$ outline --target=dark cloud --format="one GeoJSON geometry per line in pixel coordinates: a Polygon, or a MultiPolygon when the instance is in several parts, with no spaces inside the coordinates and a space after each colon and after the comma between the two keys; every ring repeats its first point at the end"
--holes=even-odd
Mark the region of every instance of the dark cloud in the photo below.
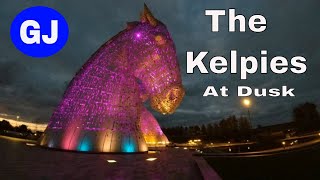
{"type": "MultiPolygon", "coordinates": [[[[197,2],[189,0],[164,1],[147,1],[155,16],[166,24],[176,44],[181,67],[183,81],[187,91],[185,99],[175,114],[168,116],[164,116],[154,113],[161,124],[165,126],[199,124],[214,122],[232,114],[241,115],[246,113],[239,103],[240,99],[236,95],[236,87],[241,84],[259,88],[279,87],[286,85],[295,89],[296,97],[292,98],[254,98],[254,106],[251,111],[255,124],[271,124],[290,121],[292,108],[298,104],[307,101],[316,102],[319,106],[320,100],[319,94],[320,86],[319,82],[320,52],[319,31],[320,25],[318,9],[320,2],[316,0],[304,1],[278,1],[274,0],[262,1],[240,1],[234,0],[197,2]],[[212,56],[221,55],[229,58],[229,53],[232,48],[238,50],[238,54],[244,56],[253,55],[258,57],[261,49],[267,49],[269,57],[280,55],[290,58],[296,55],[303,55],[307,60],[308,71],[302,75],[296,75],[289,72],[283,75],[276,75],[271,73],[250,75],[247,80],[240,80],[239,73],[235,75],[226,74],[220,75],[211,74],[202,75],[198,72],[191,75],[186,75],[186,51],[210,51],[206,64],[212,56]],[[260,33],[255,33],[248,31],[244,33],[229,33],[226,18],[220,21],[220,33],[211,33],[211,18],[204,15],[204,9],[226,9],[231,7],[236,8],[237,13],[243,14],[248,18],[254,14],[263,14],[267,19],[268,24],[266,32],[260,33]],[[227,98],[217,97],[201,97],[208,85],[219,87],[224,85],[229,87],[231,96],[227,98]]],[[[8,0],[2,0],[0,10],[0,112],[12,114],[17,114],[31,121],[38,119],[44,122],[48,121],[54,108],[58,103],[68,82],[72,79],[73,75],[99,46],[125,27],[125,22],[137,20],[143,5],[143,1],[132,1],[126,0],[112,1],[99,0],[92,2],[82,0],[56,1],[48,1],[36,0],[30,1],[8,0]],[[69,24],[70,34],[68,42],[63,50],[51,57],[43,59],[33,59],[24,55],[15,48],[10,39],[10,25],[14,18],[21,10],[34,5],[43,5],[55,8],[64,15],[69,24]]]]}

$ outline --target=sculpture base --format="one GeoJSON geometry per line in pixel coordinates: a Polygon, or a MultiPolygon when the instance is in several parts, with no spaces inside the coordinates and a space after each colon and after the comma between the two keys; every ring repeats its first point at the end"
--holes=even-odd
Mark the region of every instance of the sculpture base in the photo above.
{"type": "Polygon", "coordinates": [[[93,131],[85,130],[78,128],[68,131],[52,129],[47,129],[40,139],[38,144],[43,147],[57,149],[72,151],[77,151],[95,153],[141,153],[149,151],[141,133],[138,132],[131,135],[116,133],[110,130],[100,131],[93,131]]]}

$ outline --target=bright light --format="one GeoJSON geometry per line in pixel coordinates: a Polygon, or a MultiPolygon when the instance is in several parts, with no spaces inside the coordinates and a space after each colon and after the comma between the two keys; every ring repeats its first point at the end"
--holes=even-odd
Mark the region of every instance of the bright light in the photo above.
{"type": "Polygon", "coordinates": [[[148,151],[148,154],[153,154],[158,153],[158,151],[148,151]]]}
{"type": "Polygon", "coordinates": [[[282,145],[285,145],[287,143],[284,141],[283,140],[282,145]]]}
{"type": "Polygon", "coordinates": [[[107,160],[108,163],[116,163],[118,161],[114,160],[107,160]]]}
{"type": "Polygon", "coordinates": [[[201,139],[195,139],[193,140],[189,140],[188,143],[191,144],[196,144],[201,142],[201,139]]]}
{"type": "Polygon", "coordinates": [[[185,150],[189,148],[185,147],[182,149],[186,149],[185,150]]]}
{"type": "Polygon", "coordinates": [[[141,33],[137,33],[135,34],[137,38],[140,38],[141,37],[141,33]]]}
{"type": "Polygon", "coordinates": [[[26,143],[27,146],[36,146],[36,144],[32,143],[26,143]]]}
{"type": "Polygon", "coordinates": [[[246,98],[242,100],[243,105],[248,108],[251,106],[251,100],[248,98],[246,98]]]}
{"type": "Polygon", "coordinates": [[[147,158],[146,161],[154,161],[158,158],[147,158]]]}

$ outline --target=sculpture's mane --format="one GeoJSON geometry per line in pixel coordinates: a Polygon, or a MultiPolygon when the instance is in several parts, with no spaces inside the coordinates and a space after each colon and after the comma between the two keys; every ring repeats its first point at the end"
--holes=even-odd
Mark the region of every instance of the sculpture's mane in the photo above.
{"type": "Polygon", "coordinates": [[[95,60],[95,58],[94,57],[102,51],[111,43],[121,37],[122,35],[138,26],[141,23],[137,21],[132,21],[134,22],[129,22],[127,23],[127,27],[112,37],[107,41],[100,46],[90,57],[81,67],[76,73],[75,76],[79,74],[81,71],[83,69],[91,63],[91,61],[95,60]]]}

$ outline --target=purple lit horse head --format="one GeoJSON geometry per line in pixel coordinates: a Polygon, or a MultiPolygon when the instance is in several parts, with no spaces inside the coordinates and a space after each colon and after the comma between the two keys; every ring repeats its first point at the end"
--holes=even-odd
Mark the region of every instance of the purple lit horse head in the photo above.
{"type": "Polygon", "coordinates": [[[132,46],[133,51],[131,59],[132,59],[132,67],[134,67],[133,74],[141,85],[143,90],[150,98],[152,108],[161,113],[165,114],[169,114],[173,113],[180,103],[184,95],[184,90],[182,86],[179,67],[174,43],[165,25],[153,17],[148,8],[145,6],[144,14],[142,14],[140,23],[132,23],[128,25],[130,30],[132,27],[131,36],[133,37],[132,46]]]}
{"type": "MultiPolygon", "coordinates": [[[[145,6],[143,13],[141,15],[141,21],[128,23],[127,28],[119,33],[101,46],[81,68],[70,83],[59,105],[54,112],[50,120],[50,122],[44,134],[40,140],[40,145],[48,147],[79,151],[104,152],[140,152],[147,151],[144,135],[141,130],[140,120],[149,119],[153,119],[149,113],[141,113],[145,110],[143,106],[145,101],[150,100],[151,107],[162,114],[169,114],[173,113],[182,101],[184,94],[176,52],[174,44],[165,25],[153,17],[149,9],[145,6]]],[[[158,126],[158,123],[150,123],[155,125],[158,126]]]]}

